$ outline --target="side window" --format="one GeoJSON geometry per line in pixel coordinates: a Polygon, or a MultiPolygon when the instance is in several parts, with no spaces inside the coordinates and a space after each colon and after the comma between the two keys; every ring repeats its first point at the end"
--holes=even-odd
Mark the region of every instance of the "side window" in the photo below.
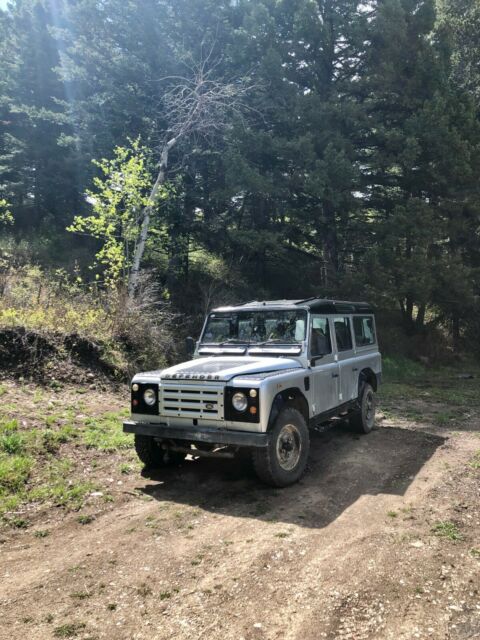
{"type": "Polygon", "coordinates": [[[334,317],[334,323],[336,339],[338,351],[345,351],[353,349],[349,318],[347,317],[334,317]]]}
{"type": "Polygon", "coordinates": [[[330,354],[332,351],[328,319],[324,317],[312,316],[311,344],[310,348],[311,356],[315,357],[316,356],[330,354]]]}
{"type": "Polygon", "coordinates": [[[371,317],[365,317],[357,316],[353,318],[353,323],[355,339],[356,346],[363,346],[370,345],[375,343],[375,334],[373,318],[371,317]]]}

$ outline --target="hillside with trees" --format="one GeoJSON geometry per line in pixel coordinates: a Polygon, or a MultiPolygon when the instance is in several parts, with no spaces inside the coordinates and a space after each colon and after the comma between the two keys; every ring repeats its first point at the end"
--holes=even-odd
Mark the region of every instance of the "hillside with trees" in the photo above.
{"type": "Polygon", "coordinates": [[[294,298],[318,295],[373,302],[384,326],[385,347],[411,353],[424,349],[427,356],[477,349],[480,311],[480,9],[475,0],[294,0],[14,0],[0,14],[0,324],[50,328],[96,335],[132,336],[131,326],[137,326],[165,351],[171,322],[182,326],[181,335],[198,330],[199,318],[214,304],[264,298],[294,298]]]}

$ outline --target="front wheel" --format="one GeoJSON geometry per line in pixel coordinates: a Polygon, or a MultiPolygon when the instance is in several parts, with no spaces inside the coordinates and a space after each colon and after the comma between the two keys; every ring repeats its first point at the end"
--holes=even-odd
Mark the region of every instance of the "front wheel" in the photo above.
{"type": "Polygon", "coordinates": [[[292,484],[299,480],[305,470],[309,451],[309,432],[304,418],[300,412],[292,407],[287,407],[280,412],[271,431],[268,446],[254,449],[253,456],[254,469],[257,475],[263,482],[276,487],[284,487],[292,484]]]}
{"type": "Polygon", "coordinates": [[[182,453],[161,448],[161,446],[153,437],[136,434],[134,442],[136,453],[147,469],[153,469],[175,464],[182,462],[185,457],[182,453]]]}
{"type": "Polygon", "coordinates": [[[376,404],[375,393],[371,385],[367,383],[363,384],[358,399],[359,408],[350,416],[349,420],[350,424],[357,432],[366,434],[371,432],[375,423],[375,418],[376,404]]]}

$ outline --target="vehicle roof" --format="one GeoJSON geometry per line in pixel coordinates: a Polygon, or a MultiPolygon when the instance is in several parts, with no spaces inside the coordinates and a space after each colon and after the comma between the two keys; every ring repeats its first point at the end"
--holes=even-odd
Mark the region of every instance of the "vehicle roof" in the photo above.
{"type": "Polygon", "coordinates": [[[212,310],[216,312],[270,309],[293,309],[304,308],[316,313],[342,313],[346,314],[365,313],[373,313],[373,308],[369,303],[365,302],[342,301],[315,297],[296,300],[284,300],[252,301],[239,305],[220,307],[212,310]]]}

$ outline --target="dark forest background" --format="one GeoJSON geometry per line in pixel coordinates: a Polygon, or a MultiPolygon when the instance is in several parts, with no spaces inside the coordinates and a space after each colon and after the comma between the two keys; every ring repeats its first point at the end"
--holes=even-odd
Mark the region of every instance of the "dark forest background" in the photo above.
{"type": "Polygon", "coordinates": [[[0,15],[0,323],[61,329],[100,334],[108,332],[135,341],[156,326],[152,339],[167,348],[175,327],[177,335],[197,330],[200,317],[212,305],[266,298],[300,298],[314,295],[369,301],[378,309],[385,349],[434,358],[450,353],[479,351],[480,307],[480,4],[475,0],[230,0],[15,0],[0,15]],[[118,202],[106,234],[68,231],[76,216],[96,216],[86,191],[105,186],[118,146],[125,150],[125,158],[141,158],[147,178],[133,192],[145,196],[158,172],[161,150],[172,129],[171,97],[179,78],[189,78],[201,64],[216,82],[246,88],[238,110],[231,110],[222,130],[184,136],[171,150],[163,195],[155,201],[141,265],[142,279],[132,297],[125,293],[131,262],[128,245],[136,245],[143,217],[134,217],[125,241],[124,218],[136,204],[130,197],[118,202]],[[107,279],[109,253],[97,259],[109,233],[126,251],[120,271],[107,279]],[[126,327],[127,308],[135,315],[126,327]]]}

